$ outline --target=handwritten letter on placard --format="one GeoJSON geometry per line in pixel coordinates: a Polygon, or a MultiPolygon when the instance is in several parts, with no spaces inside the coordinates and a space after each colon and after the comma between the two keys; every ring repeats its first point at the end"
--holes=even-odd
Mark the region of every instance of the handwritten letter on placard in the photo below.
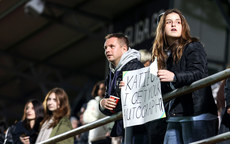
{"type": "Polygon", "coordinates": [[[123,115],[124,127],[129,127],[131,126],[143,124],[150,121],[157,119],[162,118],[166,116],[165,113],[162,96],[161,91],[160,81],[158,77],[152,72],[152,68],[157,64],[152,63],[151,66],[143,68],[138,70],[130,71],[125,71],[123,74],[123,81],[125,82],[125,86],[121,89],[122,111],[123,115]]]}

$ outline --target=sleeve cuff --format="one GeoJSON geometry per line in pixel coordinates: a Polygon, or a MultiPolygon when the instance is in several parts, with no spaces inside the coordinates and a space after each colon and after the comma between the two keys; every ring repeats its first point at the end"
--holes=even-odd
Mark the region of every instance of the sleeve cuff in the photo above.
{"type": "Polygon", "coordinates": [[[101,109],[101,110],[105,110],[105,109],[102,105],[101,103],[103,99],[101,99],[99,105],[101,109]]]}

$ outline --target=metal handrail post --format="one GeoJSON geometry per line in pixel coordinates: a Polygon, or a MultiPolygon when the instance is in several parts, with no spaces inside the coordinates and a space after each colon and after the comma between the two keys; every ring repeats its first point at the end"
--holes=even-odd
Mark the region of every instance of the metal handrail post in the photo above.
{"type": "Polygon", "coordinates": [[[224,70],[215,74],[211,75],[207,77],[194,82],[190,85],[189,86],[185,86],[181,88],[176,89],[170,92],[163,95],[163,101],[166,102],[171,100],[179,96],[190,93],[201,88],[203,88],[207,86],[211,85],[217,82],[225,79],[229,77],[230,77],[230,68],[225,70],[224,70]]]}
{"type": "Polygon", "coordinates": [[[211,137],[209,138],[194,142],[190,143],[191,144],[216,144],[218,142],[224,141],[230,139],[230,132],[225,132],[227,133],[220,134],[216,136],[211,137]]]}

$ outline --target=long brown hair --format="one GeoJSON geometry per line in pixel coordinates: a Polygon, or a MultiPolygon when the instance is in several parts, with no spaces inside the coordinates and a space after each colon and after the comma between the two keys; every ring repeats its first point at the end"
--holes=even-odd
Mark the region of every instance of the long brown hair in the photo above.
{"type": "Polygon", "coordinates": [[[22,119],[23,123],[28,130],[33,129],[37,131],[39,130],[39,125],[42,120],[44,116],[44,110],[43,106],[41,102],[35,99],[31,99],[27,101],[24,108],[24,111],[22,119]],[[27,108],[29,103],[32,103],[34,111],[35,111],[35,124],[33,128],[29,126],[31,125],[30,124],[26,117],[28,115],[26,114],[27,108]]]}
{"type": "Polygon", "coordinates": [[[165,49],[170,49],[173,57],[173,61],[176,62],[178,62],[182,56],[182,55],[185,45],[189,43],[194,41],[198,41],[198,39],[193,37],[191,37],[190,30],[188,23],[185,18],[182,14],[178,9],[170,9],[166,11],[165,12],[161,17],[156,30],[156,34],[152,50],[152,60],[154,61],[157,56],[158,66],[159,67],[157,68],[162,69],[166,68],[166,63],[168,56],[165,51],[165,49]],[[176,40],[175,41],[171,46],[168,46],[167,42],[165,29],[166,21],[166,16],[171,13],[176,13],[180,16],[182,28],[182,33],[181,37],[176,40]]]}
{"type": "Polygon", "coordinates": [[[49,119],[53,118],[53,122],[50,124],[49,128],[54,127],[59,123],[60,119],[66,116],[67,117],[71,116],[70,115],[70,107],[69,103],[68,96],[64,89],[60,88],[54,88],[50,90],[46,96],[44,101],[43,103],[45,111],[45,116],[41,124],[42,125],[46,122],[44,121],[51,120],[49,119]],[[47,101],[48,97],[53,93],[54,93],[56,97],[57,101],[59,105],[59,106],[57,110],[53,112],[49,111],[47,107],[47,101]]]}
{"type": "MultiPolygon", "coordinates": [[[[96,83],[93,88],[91,94],[94,99],[97,95],[98,97],[98,92],[100,88],[100,85],[103,84],[104,84],[104,88],[105,86],[104,82],[105,83],[104,81],[100,81],[96,83]]],[[[100,97],[101,97],[101,96],[100,95],[100,97]]]]}

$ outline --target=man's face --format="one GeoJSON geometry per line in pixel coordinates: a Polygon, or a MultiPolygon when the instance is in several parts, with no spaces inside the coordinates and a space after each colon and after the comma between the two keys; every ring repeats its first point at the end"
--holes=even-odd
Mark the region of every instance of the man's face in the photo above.
{"type": "Polygon", "coordinates": [[[114,37],[112,37],[106,40],[104,45],[105,55],[108,60],[109,61],[115,66],[117,66],[120,60],[122,55],[127,51],[127,47],[124,45],[122,46],[119,41],[118,38],[114,37]]]}

